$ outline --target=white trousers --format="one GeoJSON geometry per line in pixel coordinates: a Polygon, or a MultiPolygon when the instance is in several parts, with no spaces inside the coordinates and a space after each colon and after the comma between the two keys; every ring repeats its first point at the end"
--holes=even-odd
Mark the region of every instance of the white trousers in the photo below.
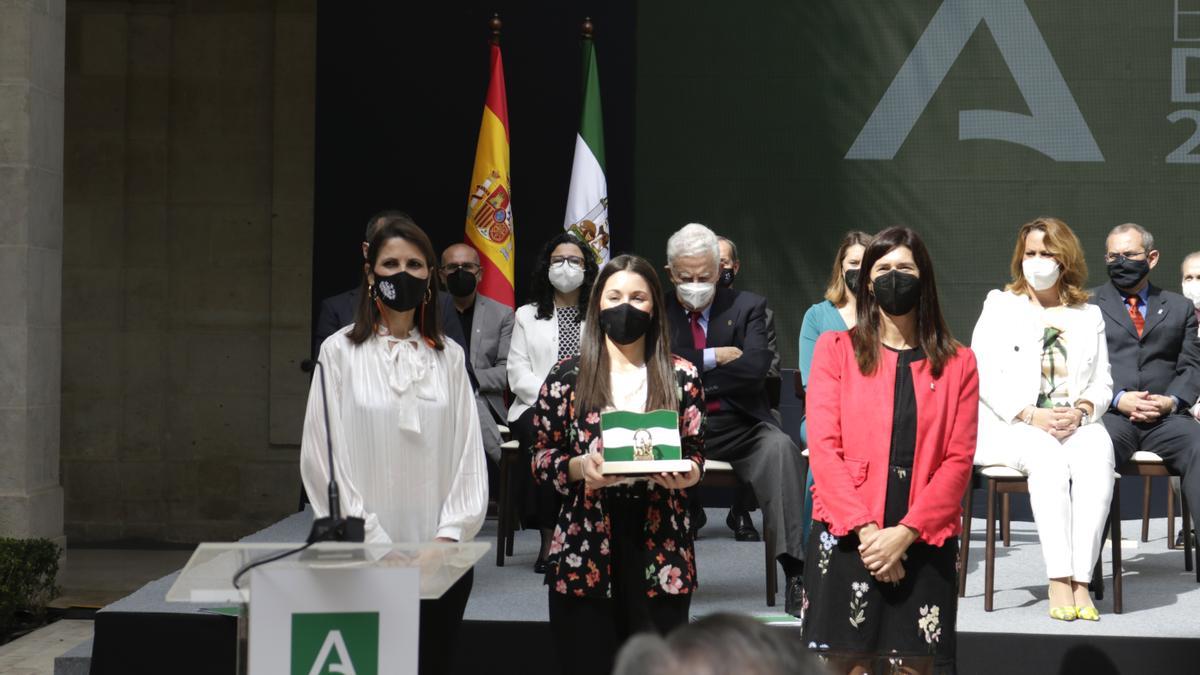
{"type": "Polygon", "coordinates": [[[1031,505],[1046,565],[1047,575],[1051,579],[1069,577],[1078,582],[1089,583],[1102,543],[1103,529],[1108,516],[1114,484],[1114,458],[1112,442],[1104,426],[1098,423],[1086,425],[1061,442],[1046,432],[1026,424],[1017,423],[1006,427],[997,437],[982,439],[975,460],[976,465],[1004,464],[1027,474],[1031,505]]]}

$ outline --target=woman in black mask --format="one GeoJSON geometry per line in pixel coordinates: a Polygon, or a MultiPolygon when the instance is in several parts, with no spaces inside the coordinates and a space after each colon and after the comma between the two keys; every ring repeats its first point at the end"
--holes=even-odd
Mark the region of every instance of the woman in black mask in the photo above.
{"type": "MultiPolygon", "coordinates": [[[[366,543],[470,542],[480,530],[487,508],[487,476],[475,403],[462,348],[442,335],[436,286],[433,282],[434,251],[426,234],[407,215],[384,215],[367,244],[362,285],[354,323],[327,337],[320,349],[320,372],[314,377],[305,418],[300,457],[301,474],[317,518],[329,515],[327,435],[331,438],[342,514],[363,518],[366,543]]],[[[469,571],[439,599],[420,601],[419,671],[423,674],[449,672],[458,632],[474,578],[469,571]]]]}
{"type": "Polygon", "coordinates": [[[849,331],[828,331],[817,341],[808,388],[808,436],[814,482],[812,535],[806,553],[803,640],[837,666],[836,672],[954,673],[955,668],[956,568],[962,497],[971,475],[978,420],[978,376],[973,353],[953,340],[940,311],[932,263],[922,240],[909,228],[892,228],[875,235],[864,254],[858,286],[856,325],[849,331]]]}
{"type": "Polygon", "coordinates": [[[688,622],[691,593],[697,588],[694,548],[688,525],[688,489],[701,480],[702,460],[703,388],[695,365],[671,354],[660,282],[652,266],[642,258],[622,254],[601,270],[589,299],[579,356],[562,361],[550,371],[534,407],[538,443],[533,465],[536,481],[554,485],[564,497],[548,558],[549,614],[563,673],[610,673],[616,652],[631,633],[649,631],[663,633],[688,622]],[[601,413],[616,410],[641,413],[666,409],[677,412],[679,442],[683,458],[692,461],[689,472],[625,478],[604,475],[601,413]]]}

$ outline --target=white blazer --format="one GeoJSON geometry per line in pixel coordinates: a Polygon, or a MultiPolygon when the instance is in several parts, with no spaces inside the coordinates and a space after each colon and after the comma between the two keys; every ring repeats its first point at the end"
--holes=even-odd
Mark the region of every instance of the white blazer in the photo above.
{"type": "MultiPolygon", "coordinates": [[[[514,396],[514,400],[508,411],[507,419],[511,422],[517,419],[536,402],[542,385],[553,366],[558,362],[559,335],[557,313],[544,320],[536,318],[537,306],[531,303],[517,309],[511,339],[507,363],[508,385],[514,396]]],[[[581,338],[583,332],[581,323],[581,338]]]]}
{"type": "MultiPolygon", "coordinates": [[[[1041,385],[1041,360],[1044,325],[1040,309],[1023,296],[1007,291],[993,290],[988,295],[972,336],[971,348],[975,353],[979,371],[980,404],[978,436],[980,445],[1004,438],[1004,429],[1012,424],[1023,408],[1036,403],[1041,385]]],[[[1109,407],[1112,396],[1112,380],[1108,358],[1104,319],[1098,306],[1086,304],[1068,309],[1063,315],[1067,342],[1067,394],[1071,403],[1085,399],[1093,404],[1094,414],[1085,422],[1097,422],[1109,407]]]]}

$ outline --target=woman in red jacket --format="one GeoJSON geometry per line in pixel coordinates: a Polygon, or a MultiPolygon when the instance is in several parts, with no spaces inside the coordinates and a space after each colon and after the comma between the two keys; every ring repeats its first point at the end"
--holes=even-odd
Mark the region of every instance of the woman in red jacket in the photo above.
{"type": "Polygon", "coordinates": [[[955,673],[956,567],[961,499],[971,475],[978,413],[978,380],[974,355],[952,338],[940,310],[931,259],[920,237],[908,228],[891,228],[876,235],[864,254],[862,269],[867,278],[857,289],[857,326],[851,331],[825,332],[816,345],[808,391],[808,436],[814,482],[813,530],[809,542],[803,621],[804,640],[842,672],[871,672],[879,666],[891,667],[888,672],[955,673]]]}

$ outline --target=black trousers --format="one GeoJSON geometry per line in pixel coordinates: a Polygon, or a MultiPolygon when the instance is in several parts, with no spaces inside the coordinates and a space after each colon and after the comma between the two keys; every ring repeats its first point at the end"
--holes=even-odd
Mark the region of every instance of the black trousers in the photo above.
{"type": "Polygon", "coordinates": [[[609,511],[612,530],[610,538],[612,573],[612,598],[577,597],[555,592],[553,585],[549,586],[549,618],[561,672],[572,675],[608,675],[612,670],[617,653],[628,637],[638,632],[656,632],[662,634],[688,622],[691,595],[647,597],[646,563],[643,539],[646,509],[645,497],[626,497],[605,493],[605,504],[609,511]]]}
{"type": "Polygon", "coordinates": [[[458,636],[465,610],[473,584],[473,570],[468,570],[442,597],[435,600],[421,600],[419,614],[419,650],[418,655],[420,675],[447,675],[452,672],[458,636]]]}
{"type": "Polygon", "coordinates": [[[526,527],[551,529],[555,526],[561,505],[561,496],[551,483],[538,485],[532,478],[532,455],[536,437],[533,421],[534,412],[532,407],[509,425],[513,436],[519,443],[525,459],[524,465],[517,468],[517,475],[514,480],[515,492],[518,496],[522,521],[526,527]]]}
{"type": "Polygon", "coordinates": [[[1200,523],[1200,425],[1187,413],[1169,415],[1153,424],[1135,423],[1119,413],[1111,410],[1103,415],[1102,420],[1113,442],[1116,462],[1118,468],[1129,459],[1135,451],[1142,450],[1157,453],[1169,468],[1180,473],[1181,490],[1189,503],[1193,523],[1200,523]]]}
{"type": "MultiPolygon", "coordinates": [[[[765,528],[774,535],[777,549],[781,555],[800,562],[804,557],[803,536],[805,488],[801,468],[803,459],[800,450],[786,433],[774,426],[735,412],[720,412],[708,416],[704,441],[706,458],[729,462],[739,478],[750,484],[765,518],[765,528]]],[[[798,574],[798,569],[785,569],[785,573],[798,574]]]]}

